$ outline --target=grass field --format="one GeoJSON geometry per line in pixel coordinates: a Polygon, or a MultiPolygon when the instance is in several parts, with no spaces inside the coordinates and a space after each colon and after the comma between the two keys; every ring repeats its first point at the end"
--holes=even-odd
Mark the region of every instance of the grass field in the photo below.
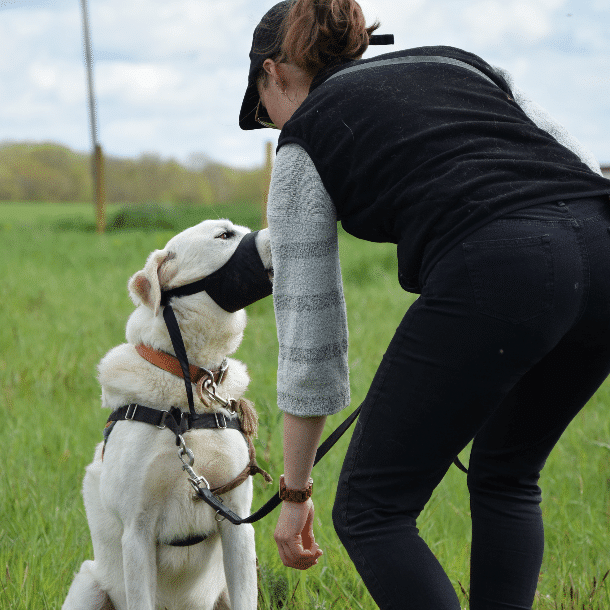
{"type": "MultiPolygon", "coordinates": [[[[80,491],[85,465],[89,463],[108,414],[99,408],[99,389],[95,376],[96,362],[113,346],[124,341],[124,324],[133,307],[125,289],[128,276],[142,267],[149,251],[162,247],[174,231],[114,231],[101,236],[89,231],[94,219],[91,207],[82,205],[1,204],[0,212],[2,298],[0,302],[0,409],[3,424],[0,430],[0,610],[59,609],[80,563],[93,555],[80,491]]],[[[535,609],[539,610],[567,608],[610,609],[610,576],[589,599],[593,588],[610,568],[610,386],[607,381],[565,434],[548,461],[541,480],[546,534],[546,551],[535,609]]],[[[325,553],[318,566],[306,572],[291,571],[280,563],[272,536],[277,512],[255,525],[261,576],[260,608],[372,610],[376,608],[333,530],[331,514],[335,485],[347,444],[347,437],[316,468],[316,537],[325,553]]],[[[340,245],[349,320],[352,408],[328,419],[327,434],[361,402],[393,331],[413,298],[397,285],[394,247],[358,242],[342,233],[340,245]]],[[[251,305],[245,339],[236,356],[248,365],[252,380],[248,396],[256,403],[262,424],[256,451],[276,481],[282,471],[280,413],[275,404],[277,344],[271,299],[251,305]]],[[[419,530],[450,576],[464,607],[468,605],[470,521],[466,476],[452,467],[420,518],[419,530]]],[[[257,210],[212,208],[190,213],[189,219],[226,216],[257,229],[257,210]]],[[[273,492],[256,481],[254,507],[258,508],[273,492]]],[[[460,457],[467,464],[468,449],[460,457]]]]}

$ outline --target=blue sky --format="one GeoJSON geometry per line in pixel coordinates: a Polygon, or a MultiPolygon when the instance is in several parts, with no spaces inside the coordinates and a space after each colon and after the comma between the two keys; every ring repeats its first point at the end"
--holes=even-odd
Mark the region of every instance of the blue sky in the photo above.
{"type": "MultiPolygon", "coordinates": [[[[134,156],[151,151],[186,163],[192,155],[203,155],[234,166],[251,167],[263,162],[264,141],[278,139],[275,131],[242,132],[236,123],[246,84],[253,27],[275,2],[259,0],[88,0],[92,33],[99,141],[108,155],[134,156]]],[[[403,48],[439,44],[460,47],[512,72],[519,86],[563,124],[605,164],[610,163],[610,1],[601,0],[361,0],[367,21],[381,20],[380,33],[394,33],[397,42],[393,47],[372,47],[365,57],[403,48]]],[[[55,141],[82,151],[91,149],[83,52],[80,0],[0,0],[0,141],[55,141]]]]}

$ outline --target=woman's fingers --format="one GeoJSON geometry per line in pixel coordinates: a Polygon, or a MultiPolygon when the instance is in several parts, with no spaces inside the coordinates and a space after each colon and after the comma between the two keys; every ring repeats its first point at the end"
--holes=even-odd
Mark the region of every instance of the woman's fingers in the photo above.
{"type": "Polygon", "coordinates": [[[274,536],[277,544],[280,557],[285,566],[303,570],[315,565],[318,559],[323,553],[315,541],[313,530],[314,507],[312,501],[304,503],[296,503],[284,502],[282,508],[274,536]]]}

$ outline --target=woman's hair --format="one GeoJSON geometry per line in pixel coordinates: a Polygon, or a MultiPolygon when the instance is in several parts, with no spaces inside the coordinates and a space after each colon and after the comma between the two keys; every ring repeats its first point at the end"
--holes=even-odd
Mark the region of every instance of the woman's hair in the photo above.
{"type": "Polygon", "coordinates": [[[367,28],[361,6],[354,0],[297,0],[283,23],[283,40],[280,61],[286,61],[300,68],[310,75],[317,73],[322,67],[332,64],[359,59],[369,46],[369,36],[381,25],[377,22],[367,28]]]}

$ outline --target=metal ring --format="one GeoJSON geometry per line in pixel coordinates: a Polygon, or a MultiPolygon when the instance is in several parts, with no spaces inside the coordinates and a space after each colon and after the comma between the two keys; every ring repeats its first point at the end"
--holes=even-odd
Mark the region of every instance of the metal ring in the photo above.
{"type": "Polygon", "coordinates": [[[182,442],[182,445],[179,451],[179,457],[183,464],[187,464],[183,456],[186,454],[188,461],[188,466],[192,466],[194,463],[194,455],[192,451],[184,445],[184,441],[180,435],[179,436],[182,442]]]}
{"type": "Polygon", "coordinates": [[[216,395],[216,391],[217,387],[215,383],[212,378],[209,378],[204,381],[203,386],[206,391],[215,397],[216,395]]]}

